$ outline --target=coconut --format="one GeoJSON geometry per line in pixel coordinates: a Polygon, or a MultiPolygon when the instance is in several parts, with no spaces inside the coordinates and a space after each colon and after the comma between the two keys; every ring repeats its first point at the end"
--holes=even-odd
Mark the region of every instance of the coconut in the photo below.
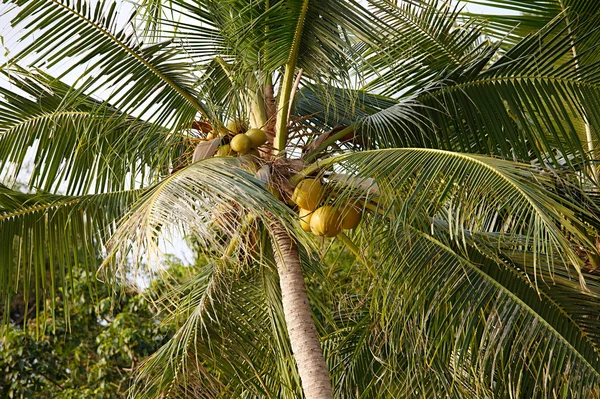
{"type": "Polygon", "coordinates": [[[360,222],[362,216],[360,212],[357,208],[351,206],[341,210],[342,220],[341,225],[342,229],[353,229],[357,227],[360,222]]]}
{"type": "Polygon", "coordinates": [[[312,217],[312,211],[301,208],[300,207],[299,212],[300,224],[303,230],[309,232],[311,232],[310,222],[312,217]]]}
{"type": "Polygon", "coordinates": [[[267,183],[266,186],[267,191],[269,191],[276,199],[281,200],[282,198],[281,194],[279,190],[275,184],[271,183],[267,183]]]}
{"type": "Polygon", "coordinates": [[[219,147],[215,156],[226,156],[230,155],[231,151],[231,146],[228,144],[226,144],[219,147]]]}
{"type": "Polygon", "coordinates": [[[255,157],[260,158],[260,153],[256,148],[252,148],[248,150],[247,154],[255,157]]]}
{"type": "Polygon", "coordinates": [[[263,130],[254,128],[247,131],[245,134],[250,138],[252,145],[253,149],[261,146],[267,142],[267,136],[265,132],[263,130]]]}
{"type": "Polygon", "coordinates": [[[244,134],[238,134],[231,139],[230,145],[233,150],[239,153],[246,153],[250,150],[251,146],[251,142],[249,137],[244,134]]]}
{"type": "Polygon", "coordinates": [[[301,208],[306,209],[311,211],[315,210],[318,206],[321,198],[322,192],[322,186],[319,180],[313,179],[305,179],[298,184],[295,189],[291,199],[296,204],[301,208]]]}
{"type": "Polygon", "coordinates": [[[314,211],[310,219],[310,228],[313,233],[318,236],[333,237],[340,233],[341,229],[341,218],[339,212],[331,206],[327,205],[322,207],[321,207],[314,211]]]}
{"type": "Polygon", "coordinates": [[[226,129],[230,132],[234,134],[240,133],[245,130],[246,123],[243,120],[235,118],[237,119],[232,119],[228,121],[226,125],[226,129]]]}

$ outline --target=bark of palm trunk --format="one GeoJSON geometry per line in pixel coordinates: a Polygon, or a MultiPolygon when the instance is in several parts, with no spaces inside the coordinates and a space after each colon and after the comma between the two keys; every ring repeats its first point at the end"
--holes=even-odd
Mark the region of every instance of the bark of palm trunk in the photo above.
{"type": "Polygon", "coordinates": [[[272,226],[275,243],[275,259],[279,273],[285,319],[292,349],[300,376],[302,388],[306,399],[329,399],[333,397],[328,368],[325,362],[314,322],[307,295],[297,246],[278,222],[274,222],[272,226]]]}

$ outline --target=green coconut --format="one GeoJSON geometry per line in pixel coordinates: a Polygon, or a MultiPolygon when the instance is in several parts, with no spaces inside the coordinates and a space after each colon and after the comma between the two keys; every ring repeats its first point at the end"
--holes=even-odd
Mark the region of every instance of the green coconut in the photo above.
{"type": "Polygon", "coordinates": [[[248,152],[251,148],[251,142],[249,137],[244,134],[238,134],[231,139],[230,144],[231,148],[235,151],[239,153],[244,154],[248,152]]]}
{"type": "Polygon", "coordinates": [[[263,130],[254,128],[247,131],[245,134],[250,138],[252,145],[253,148],[257,148],[261,146],[267,142],[267,136],[265,132],[263,130]]]}

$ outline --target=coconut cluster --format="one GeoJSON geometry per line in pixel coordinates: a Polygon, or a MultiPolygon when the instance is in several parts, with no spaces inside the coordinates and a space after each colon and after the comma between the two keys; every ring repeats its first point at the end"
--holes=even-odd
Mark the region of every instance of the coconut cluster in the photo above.
{"type": "Polygon", "coordinates": [[[333,237],[337,235],[344,229],[354,229],[360,223],[361,217],[361,213],[353,206],[349,206],[337,209],[329,205],[320,205],[323,192],[323,187],[320,181],[316,179],[305,179],[297,185],[292,196],[292,201],[300,207],[299,212],[300,224],[303,230],[310,232],[318,236],[333,237]]]}
{"type": "Polygon", "coordinates": [[[227,122],[226,126],[222,126],[207,135],[207,139],[212,139],[220,136],[221,137],[234,136],[227,142],[223,142],[219,147],[215,156],[230,156],[236,153],[241,154],[248,154],[256,156],[260,156],[257,148],[263,145],[267,142],[267,135],[263,130],[255,128],[249,129],[244,121],[238,119],[234,119],[227,122]]]}
{"type": "Polygon", "coordinates": [[[237,152],[241,154],[249,153],[252,149],[256,149],[266,143],[267,139],[267,135],[263,130],[254,128],[256,129],[251,129],[244,133],[238,134],[234,136],[231,140],[230,145],[232,150],[237,152]]]}

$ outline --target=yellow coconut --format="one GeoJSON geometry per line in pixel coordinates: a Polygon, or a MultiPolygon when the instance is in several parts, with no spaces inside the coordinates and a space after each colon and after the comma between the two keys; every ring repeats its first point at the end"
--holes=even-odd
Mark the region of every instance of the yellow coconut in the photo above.
{"type": "Polygon", "coordinates": [[[237,152],[242,154],[246,153],[250,150],[251,146],[251,142],[249,137],[243,134],[238,134],[231,139],[230,145],[233,150],[237,152]]]}
{"type": "Polygon", "coordinates": [[[235,134],[240,133],[245,130],[245,125],[246,125],[244,121],[240,119],[232,119],[227,122],[226,127],[229,132],[235,134]]]}
{"type": "Polygon", "coordinates": [[[247,131],[245,134],[250,138],[252,145],[253,149],[261,146],[267,142],[267,136],[265,132],[263,130],[254,128],[247,131]]]}
{"type": "Polygon", "coordinates": [[[327,205],[314,210],[310,219],[310,228],[313,233],[318,236],[333,237],[340,233],[341,229],[341,218],[339,212],[331,206],[327,205]]]}
{"type": "Polygon", "coordinates": [[[313,179],[305,179],[299,183],[296,187],[292,196],[292,201],[296,204],[301,208],[306,209],[311,211],[315,210],[318,206],[321,198],[322,192],[322,186],[319,180],[313,179]]]}
{"type": "Polygon", "coordinates": [[[231,148],[229,144],[226,144],[219,147],[215,156],[226,156],[230,155],[231,151],[231,148]]]}
{"type": "Polygon", "coordinates": [[[299,211],[300,224],[302,228],[304,231],[311,232],[310,222],[312,217],[312,211],[300,208],[299,211]]]}
{"type": "Polygon", "coordinates": [[[351,206],[341,210],[342,220],[341,225],[342,229],[353,229],[357,227],[360,222],[362,216],[360,212],[357,208],[351,206]]]}
{"type": "Polygon", "coordinates": [[[206,140],[211,140],[216,138],[218,136],[212,131],[210,132],[206,135],[206,140]]]}

